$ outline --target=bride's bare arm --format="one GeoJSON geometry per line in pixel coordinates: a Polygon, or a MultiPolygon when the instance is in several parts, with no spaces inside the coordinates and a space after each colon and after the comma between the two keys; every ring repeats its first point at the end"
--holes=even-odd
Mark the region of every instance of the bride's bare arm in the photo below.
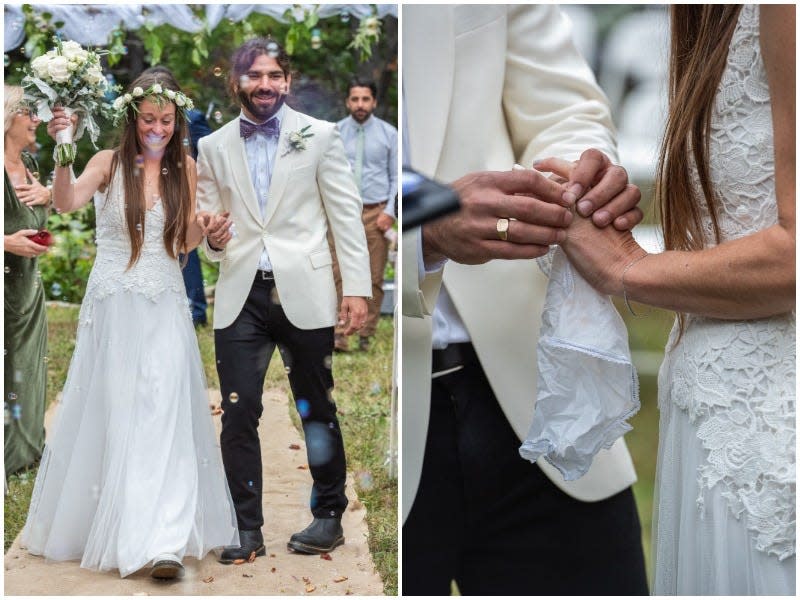
{"type": "Polygon", "coordinates": [[[191,207],[188,216],[186,244],[183,252],[189,252],[198,246],[201,242],[203,238],[203,229],[198,222],[196,213],[197,209],[196,202],[197,175],[196,162],[190,156],[186,156],[187,173],[189,180],[189,184],[191,203],[191,207]]]}
{"type": "Polygon", "coordinates": [[[101,150],[90,159],[81,175],[74,181],[72,181],[72,167],[56,167],[53,182],[53,203],[57,211],[63,213],[80,209],[90,201],[97,190],[108,181],[113,151],[109,150],[101,150]]]}
{"type": "MultiPolygon", "coordinates": [[[[788,312],[795,307],[795,88],[795,6],[761,5],[762,51],[771,94],[775,160],[775,183],[778,211],[778,224],[740,239],[722,243],[717,247],[695,252],[670,251],[646,256],[625,271],[625,291],[629,299],[677,311],[725,319],[761,318],[788,312]]],[[[576,218],[568,230],[568,239],[563,245],[573,263],[595,287],[606,293],[623,295],[622,274],[626,267],[645,253],[628,233],[621,233],[612,228],[599,229],[586,219],[576,218]]]]}

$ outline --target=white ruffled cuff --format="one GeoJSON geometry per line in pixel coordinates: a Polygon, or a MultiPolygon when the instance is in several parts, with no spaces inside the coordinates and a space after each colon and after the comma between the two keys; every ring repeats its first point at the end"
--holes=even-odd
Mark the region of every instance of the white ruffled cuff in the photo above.
{"type": "Polygon", "coordinates": [[[616,440],[631,428],[627,422],[640,408],[637,373],[632,363],[625,324],[610,299],[593,289],[580,274],[575,271],[561,249],[557,247],[539,261],[541,268],[549,277],[537,355],[538,369],[537,399],[531,428],[519,451],[522,457],[534,462],[542,456],[557,469],[568,482],[585,475],[600,448],[610,448],[616,440]]]}

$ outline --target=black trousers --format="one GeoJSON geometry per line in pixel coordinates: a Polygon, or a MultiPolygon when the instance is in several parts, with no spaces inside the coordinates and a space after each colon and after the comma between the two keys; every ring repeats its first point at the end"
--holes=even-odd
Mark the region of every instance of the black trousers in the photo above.
{"type": "Polygon", "coordinates": [[[462,595],[644,595],[648,594],[637,510],[630,488],[599,502],[579,502],[558,489],[537,466],[519,457],[520,442],[501,410],[475,354],[462,370],[432,379],[430,419],[420,485],[411,511],[403,528],[402,595],[449,595],[453,579],[462,595]]]}
{"type": "Polygon", "coordinates": [[[245,530],[259,529],[263,525],[262,500],[262,460],[257,426],[263,410],[261,399],[265,375],[276,345],[281,353],[287,372],[296,407],[301,417],[306,442],[308,463],[313,480],[310,504],[313,515],[319,518],[340,517],[348,504],[345,494],[346,465],[343,441],[331,393],[334,385],[331,366],[334,338],[333,327],[309,330],[300,329],[289,322],[280,303],[273,280],[264,280],[258,274],[241,313],[229,327],[215,330],[216,359],[222,395],[222,419],[221,448],[223,461],[240,529],[245,530]]]}

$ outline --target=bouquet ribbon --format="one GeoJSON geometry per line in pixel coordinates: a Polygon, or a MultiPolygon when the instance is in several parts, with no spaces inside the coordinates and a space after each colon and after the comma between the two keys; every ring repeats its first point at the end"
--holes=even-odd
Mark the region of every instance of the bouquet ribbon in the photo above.
{"type": "Polygon", "coordinates": [[[66,128],[57,132],[56,137],[55,159],[58,166],[69,166],[74,162],[76,155],[76,149],[73,143],[73,139],[74,127],[71,121],[71,117],[74,113],[73,108],[63,107],[67,117],[70,121],[66,128]]]}

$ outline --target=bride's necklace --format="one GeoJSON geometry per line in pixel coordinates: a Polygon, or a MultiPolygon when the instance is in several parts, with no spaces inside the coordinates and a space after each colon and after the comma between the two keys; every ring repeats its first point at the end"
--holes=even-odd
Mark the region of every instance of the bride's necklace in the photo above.
{"type": "Polygon", "coordinates": [[[144,189],[143,189],[145,209],[149,210],[154,207],[156,203],[160,200],[159,188],[160,176],[160,172],[157,170],[153,170],[149,172],[145,168],[144,173],[144,189]]]}

